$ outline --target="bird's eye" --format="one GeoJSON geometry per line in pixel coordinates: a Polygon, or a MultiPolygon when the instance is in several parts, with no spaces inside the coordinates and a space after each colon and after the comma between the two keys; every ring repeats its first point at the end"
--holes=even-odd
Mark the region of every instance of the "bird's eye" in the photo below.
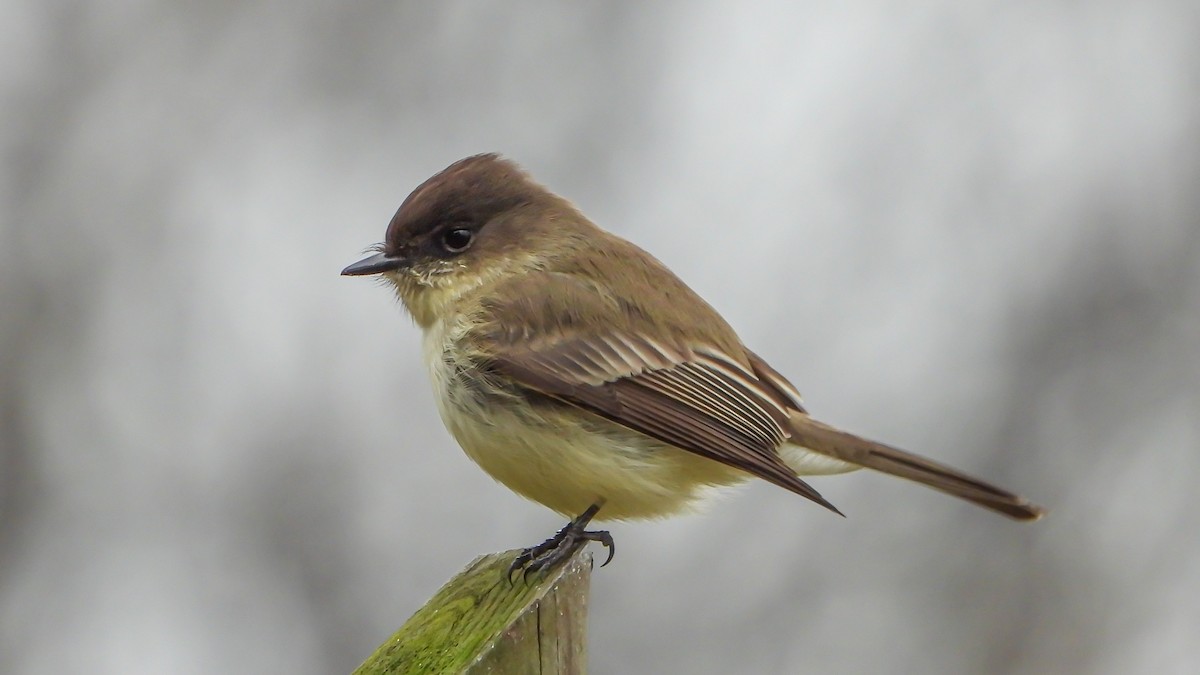
{"type": "Polygon", "coordinates": [[[473,240],[474,234],[471,230],[463,228],[457,228],[446,231],[442,236],[442,243],[446,250],[452,253],[459,253],[466,250],[471,244],[473,240]]]}

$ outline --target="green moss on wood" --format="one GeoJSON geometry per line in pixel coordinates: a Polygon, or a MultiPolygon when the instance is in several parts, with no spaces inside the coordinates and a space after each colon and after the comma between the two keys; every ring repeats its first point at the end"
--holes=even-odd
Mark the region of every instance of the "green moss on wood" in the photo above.
{"type": "Polygon", "coordinates": [[[510,584],[505,572],[517,551],[490,554],[476,559],[443,587],[355,671],[355,675],[371,675],[421,673],[585,673],[586,620],[588,587],[592,563],[590,554],[582,550],[564,564],[525,581],[515,574],[510,584]]]}

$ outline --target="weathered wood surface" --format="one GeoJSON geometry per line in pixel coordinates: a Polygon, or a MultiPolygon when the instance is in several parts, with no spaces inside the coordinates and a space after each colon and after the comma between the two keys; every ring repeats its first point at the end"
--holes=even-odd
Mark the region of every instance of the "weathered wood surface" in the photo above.
{"type": "Polygon", "coordinates": [[[592,563],[591,554],[582,549],[560,567],[523,579],[515,573],[510,584],[505,572],[518,550],[481,556],[450,580],[359,668],[353,675],[428,673],[511,674],[536,673],[544,675],[586,673],[586,630],[587,604],[592,563]]]}

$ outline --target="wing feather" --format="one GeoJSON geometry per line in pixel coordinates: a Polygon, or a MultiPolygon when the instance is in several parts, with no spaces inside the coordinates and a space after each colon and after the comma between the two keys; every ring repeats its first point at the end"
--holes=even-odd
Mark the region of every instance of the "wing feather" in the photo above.
{"type": "Polygon", "coordinates": [[[656,371],[639,376],[639,383],[665,395],[682,400],[692,400],[705,406],[707,412],[723,423],[748,436],[768,444],[772,442],[769,433],[765,433],[751,422],[740,416],[739,412],[708,393],[684,376],[685,366],[677,369],[656,371]]]}
{"type": "Polygon", "coordinates": [[[771,384],[762,382],[753,371],[711,347],[692,348],[667,344],[610,330],[604,334],[563,336],[553,343],[531,347],[491,345],[489,361],[493,367],[525,387],[592,412],[674,446],[741,469],[804,496],[832,510],[838,510],[795,474],[781,459],[777,449],[788,439],[787,414],[771,384]]]}

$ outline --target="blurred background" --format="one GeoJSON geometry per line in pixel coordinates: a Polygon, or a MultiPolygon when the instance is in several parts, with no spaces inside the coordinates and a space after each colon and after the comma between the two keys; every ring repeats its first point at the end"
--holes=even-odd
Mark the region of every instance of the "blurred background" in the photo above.
{"type": "Polygon", "coordinates": [[[9,0],[0,13],[0,673],[347,673],[474,555],[541,542],[562,520],[494,483],[465,457],[439,423],[420,357],[419,335],[385,288],[337,274],[380,237],[396,206],[420,181],[466,154],[500,150],[611,230],[655,253],[728,317],[748,344],[796,382],[817,417],[945,461],[1024,493],[1051,510],[1044,522],[1025,527],[896,479],[860,473],[812,480],[849,517],[843,520],[764,482],[726,493],[701,514],[665,522],[612,524],[620,554],[594,577],[590,653],[594,673],[725,673],[729,672],[1190,673],[1200,668],[1200,414],[1200,11],[1192,1],[1060,2],[464,3],[120,2],[84,3],[9,0]]]}

